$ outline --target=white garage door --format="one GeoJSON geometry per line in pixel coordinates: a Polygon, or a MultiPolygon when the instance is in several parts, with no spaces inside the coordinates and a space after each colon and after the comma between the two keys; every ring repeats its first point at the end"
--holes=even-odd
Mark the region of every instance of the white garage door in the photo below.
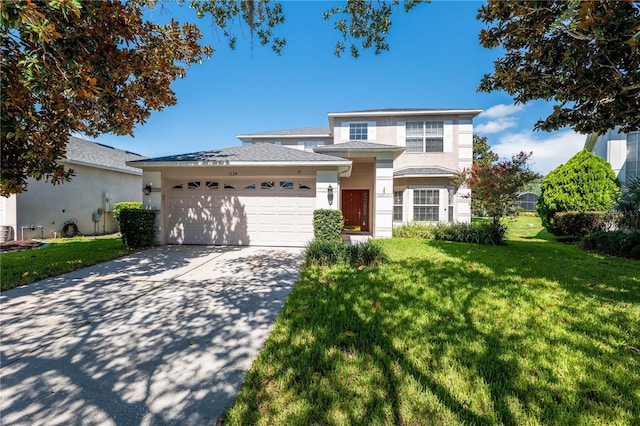
{"type": "Polygon", "coordinates": [[[167,243],[172,244],[258,245],[289,246],[303,246],[313,238],[312,218],[315,207],[315,184],[312,180],[270,179],[266,180],[233,180],[195,179],[173,182],[168,185],[166,205],[167,212],[166,221],[167,243]]]}

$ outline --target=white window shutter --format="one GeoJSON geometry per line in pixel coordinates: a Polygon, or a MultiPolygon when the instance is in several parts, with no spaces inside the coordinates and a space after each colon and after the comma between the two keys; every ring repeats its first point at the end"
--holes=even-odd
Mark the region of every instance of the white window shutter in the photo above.
{"type": "Polygon", "coordinates": [[[399,146],[405,147],[406,145],[406,122],[402,121],[398,121],[396,126],[397,140],[396,144],[399,146]]]}
{"type": "Polygon", "coordinates": [[[453,120],[444,120],[443,127],[443,152],[453,152],[453,120]]]}
{"type": "Polygon", "coordinates": [[[377,139],[376,134],[376,123],[375,121],[373,122],[367,122],[367,140],[374,141],[377,139]]]}

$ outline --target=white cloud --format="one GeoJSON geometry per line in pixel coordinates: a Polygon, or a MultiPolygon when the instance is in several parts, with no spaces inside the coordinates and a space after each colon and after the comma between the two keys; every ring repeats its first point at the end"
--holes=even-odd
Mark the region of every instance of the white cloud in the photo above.
{"type": "Polygon", "coordinates": [[[511,105],[505,104],[498,104],[489,108],[478,115],[479,118],[497,119],[506,117],[521,111],[525,108],[523,104],[516,105],[514,104],[511,105]]]}
{"type": "Polygon", "coordinates": [[[483,124],[479,124],[474,127],[475,132],[485,134],[497,133],[509,128],[517,126],[517,119],[512,117],[504,117],[483,124]]]}
{"type": "Polygon", "coordinates": [[[524,105],[519,105],[497,104],[478,115],[480,119],[485,118],[490,119],[488,122],[475,125],[475,133],[484,134],[498,133],[510,128],[517,126],[519,120],[511,115],[518,113],[524,109],[524,105]]]}
{"type": "Polygon", "coordinates": [[[495,152],[502,158],[510,158],[521,151],[528,152],[534,152],[530,162],[532,169],[540,173],[545,174],[564,163],[584,147],[586,136],[569,130],[550,133],[535,133],[528,131],[508,134],[499,138],[497,143],[492,145],[491,149],[495,152]]]}

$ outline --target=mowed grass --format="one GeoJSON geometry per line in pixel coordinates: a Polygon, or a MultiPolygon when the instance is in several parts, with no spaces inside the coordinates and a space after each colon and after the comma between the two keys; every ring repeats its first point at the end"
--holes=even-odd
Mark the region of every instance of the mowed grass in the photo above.
{"type": "Polygon", "coordinates": [[[223,419],[226,424],[396,424],[400,425],[485,424],[638,424],[640,417],[640,263],[632,260],[605,257],[554,241],[541,227],[538,218],[521,218],[511,224],[508,243],[503,246],[483,246],[437,241],[391,239],[380,241],[393,261],[385,266],[361,270],[345,267],[306,269],[292,291],[261,354],[248,373],[246,382],[234,405],[228,409],[223,419]]]}
{"type": "Polygon", "coordinates": [[[116,235],[102,237],[85,237],[65,238],[45,240],[48,246],[23,251],[0,253],[0,283],[3,291],[39,280],[69,272],[119,257],[131,252],[124,247],[121,239],[116,235]]]}

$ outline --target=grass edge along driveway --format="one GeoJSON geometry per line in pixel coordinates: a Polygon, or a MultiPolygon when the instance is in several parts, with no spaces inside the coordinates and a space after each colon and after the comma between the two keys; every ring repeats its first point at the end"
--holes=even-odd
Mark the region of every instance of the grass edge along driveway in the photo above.
{"type": "Polygon", "coordinates": [[[380,241],[393,261],[388,265],[360,270],[345,267],[313,268],[303,271],[258,359],[254,364],[234,405],[228,409],[222,421],[232,424],[633,424],[640,415],[640,262],[601,256],[546,239],[537,218],[521,218],[511,226],[510,240],[503,246],[482,246],[448,242],[392,239],[380,241]]]}
{"type": "Polygon", "coordinates": [[[123,256],[132,252],[124,246],[120,237],[116,235],[109,235],[98,237],[82,237],[51,239],[45,240],[48,245],[32,249],[5,253],[0,254],[0,277],[1,287],[3,291],[50,277],[56,276],[123,256]]]}

